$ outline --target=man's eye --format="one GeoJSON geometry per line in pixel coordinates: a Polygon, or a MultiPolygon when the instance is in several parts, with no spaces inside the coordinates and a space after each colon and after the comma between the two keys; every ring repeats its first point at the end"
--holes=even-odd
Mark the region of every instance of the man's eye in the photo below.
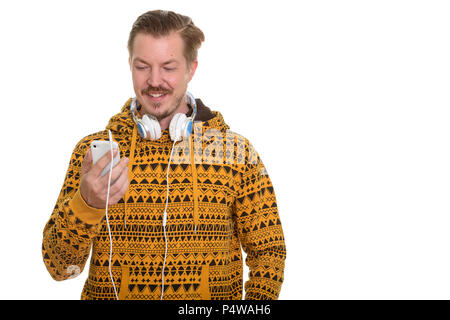
{"type": "Polygon", "coordinates": [[[174,68],[170,68],[164,67],[164,70],[168,71],[172,71],[176,69],[174,68]]]}
{"type": "Polygon", "coordinates": [[[147,67],[144,67],[136,66],[136,69],[141,70],[145,69],[147,67]]]}

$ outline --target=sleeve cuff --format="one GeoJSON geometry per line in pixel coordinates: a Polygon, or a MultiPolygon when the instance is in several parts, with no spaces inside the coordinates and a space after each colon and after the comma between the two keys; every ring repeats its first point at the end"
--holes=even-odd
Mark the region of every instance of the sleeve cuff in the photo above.
{"type": "Polygon", "coordinates": [[[84,200],[81,195],[79,189],[78,189],[71,200],[69,201],[69,205],[73,212],[75,216],[84,222],[88,224],[94,225],[100,223],[105,214],[105,209],[100,209],[89,206],[84,200]]]}

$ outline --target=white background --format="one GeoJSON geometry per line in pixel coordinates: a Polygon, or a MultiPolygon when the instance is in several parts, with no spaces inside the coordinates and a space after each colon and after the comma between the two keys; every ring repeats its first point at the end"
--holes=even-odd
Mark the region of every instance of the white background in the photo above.
{"type": "Polygon", "coordinates": [[[154,1],[16,1],[0,1],[0,40],[1,150],[0,299],[79,299],[88,268],[76,279],[56,283],[47,272],[41,254],[42,231],[56,202],[74,145],[85,135],[104,129],[110,117],[119,111],[125,101],[134,95],[126,47],[129,32],[136,17],[149,10],[166,9],[190,16],[205,33],[206,40],[199,52],[199,66],[189,89],[208,106],[221,112],[232,130],[250,139],[263,160],[274,185],[287,244],[285,279],[279,299],[450,299],[450,207],[449,96],[450,74],[450,4],[446,1],[154,1]]]}

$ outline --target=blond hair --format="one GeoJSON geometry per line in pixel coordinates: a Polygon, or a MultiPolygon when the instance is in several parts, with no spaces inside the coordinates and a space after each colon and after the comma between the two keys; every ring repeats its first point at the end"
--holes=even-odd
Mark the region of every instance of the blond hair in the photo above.
{"type": "Polygon", "coordinates": [[[183,40],[184,44],[184,50],[183,54],[186,60],[188,66],[197,59],[198,50],[205,39],[203,32],[195,25],[190,17],[178,14],[172,11],[158,10],[149,11],[139,16],[134,23],[130,32],[127,46],[130,57],[132,57],[134,40],[137,34],[140,33],[149,34],[155,37],[160,37],[169,35],[172,32],[178,32],[183,40]]]}

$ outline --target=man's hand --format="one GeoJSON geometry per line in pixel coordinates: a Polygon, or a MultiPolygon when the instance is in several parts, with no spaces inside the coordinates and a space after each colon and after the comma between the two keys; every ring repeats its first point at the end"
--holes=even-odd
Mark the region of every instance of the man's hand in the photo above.
{"type": "MultiPolygon", "coordinates": [[[[80,189],[81,195],[85,202],[90,206],[96,208],[105,208],[109,176],[109,171],[102,177],[100,175],[104,168],[110,165],[111,159],[111,153],[108,152],[93,165],[91,150],[89,149],[85,156],[82,164],[80,189]]],[[[122,158],[116,166],[112,169],[110,191],[109,195],[108,206],[116,204],[124,195],[129,185],[128,176],[128,158],[122,158]]],[[[113,157],[117,154],[118,150],[114,148],[113,157]]]]}

